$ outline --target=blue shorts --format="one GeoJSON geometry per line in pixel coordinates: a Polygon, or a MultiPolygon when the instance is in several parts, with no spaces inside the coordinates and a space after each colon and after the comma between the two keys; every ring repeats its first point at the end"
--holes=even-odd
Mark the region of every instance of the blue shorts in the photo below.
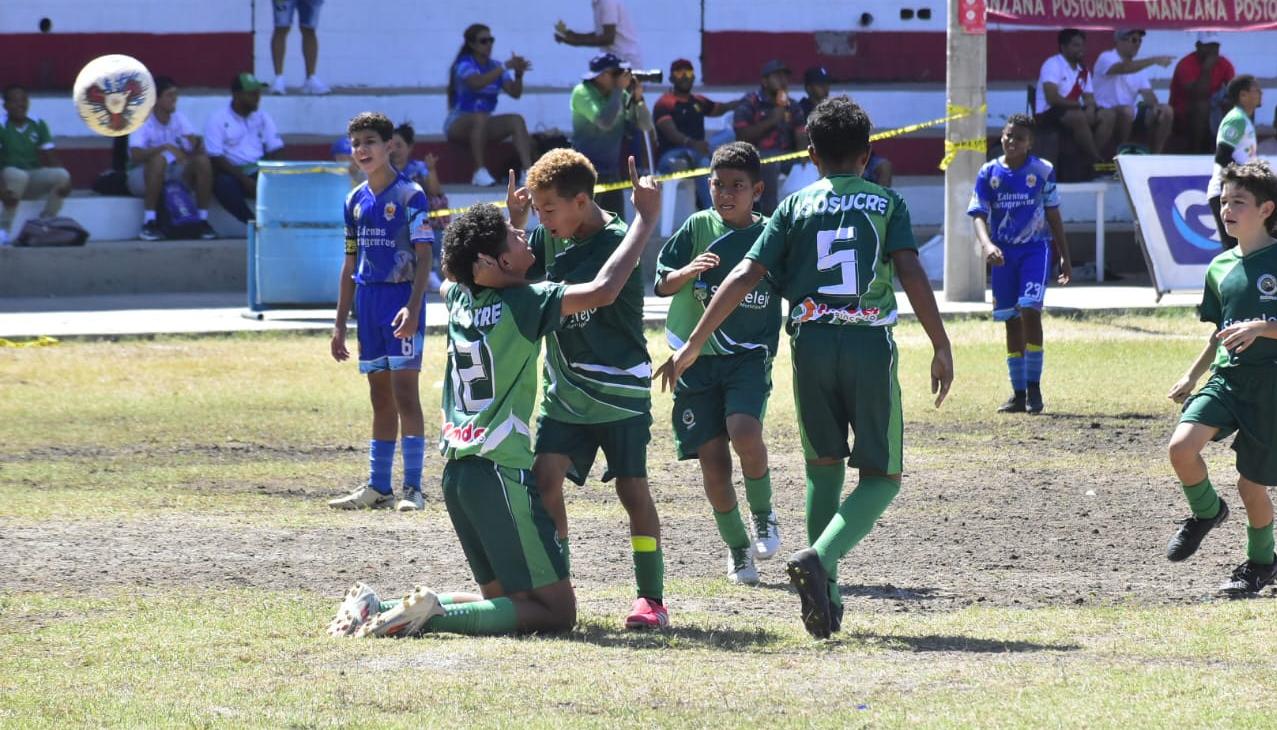
{"type": "Polygon", "coordinates": [[[273,0],[274,18],[274,25],[278,28],[287,28],[291,26],[294,13],[299,17],[299,27],[313,29],[317,27],[320,9],[324,0],[273,0]]]}
{"type": "Polygon", "coordinates": [[[1041,311],[1050,271],[1050,243],[1029,243],[1029,244],[1001,246],[1005,262],[1000,266],[993,266],[991,270],[991,285],[993,296],[993,313],[995,321],[1006,321],[1018,317],[1021,309],[1029,308],[1041,311]]]}
{"type": "Polygon", "coordinates": [[[396,338],[391,323],[400,309],[406,306],[411,295],[412,285],[408,283],[361,285],[356,287],[355,302],[360,373],[366,374],[386,370],[421,370],[425,325],[425,308],[423,303],[416,332],[411,339],[403,340],[396,338]]]}

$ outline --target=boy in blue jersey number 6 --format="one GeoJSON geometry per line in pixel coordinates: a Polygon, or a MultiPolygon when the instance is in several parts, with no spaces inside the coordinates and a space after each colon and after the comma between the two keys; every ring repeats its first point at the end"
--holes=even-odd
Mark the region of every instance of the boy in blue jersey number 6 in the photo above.
{"type": "Polygon", "coordinates": [[[387,146],[395,127],[385,115],[366,112],[353,117],[348,126],[353,161],[369,179],[351,192],[345,204],[346,254],[341,274],[331,354],[339,363],[350,358],[346,343],[347,318],[353,304],[357,313],[360,372],[368,376],[373,415],[369,481],[344,497],[328,502],[333,509],[396,508],[401,511],[420,510],[425,506],[420,484],[424,457],[424,425],[418,390],[424,335],[423,298],[429,275],[434,234],[429,224],[427,199],[422,189],[391,166],[387,146]],[[404,492],[396,505],[391,482],[396,435],[402,431],[404,492]]]}
{"type": "Polygon", "coordinates": [[[1013,394],[997,411],[1040,413],[1044,406],[1040,386],[1044,355],[1041,311],[1053,261],[1058,261],[1060,285],[1068,284],[1071,278],[1071,263],[1063,225],[1058,210],[1059,202],[1054,169],[1050,163],[1030,154],[1033,134],[1032,119],[1019,113],[1008,118],[1001,137],[1004,155],[985,164],[979,171],[968,210],[986,260],[992,265],[993,319],[1006,323],[1007,363],[1013,394]]]}

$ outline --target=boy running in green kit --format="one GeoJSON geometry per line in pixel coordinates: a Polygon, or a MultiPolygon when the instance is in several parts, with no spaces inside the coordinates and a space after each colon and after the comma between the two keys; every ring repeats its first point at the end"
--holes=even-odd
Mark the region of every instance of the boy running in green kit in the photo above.
{"type": "Polygon", "coordinates": [[[1229,509],[1212,486],[1201,451],[1209,441],[1219,441],[1236,432],[1232,447],[1237,456],[1238,491],[1247,512],[1247,558],[1219,588],[1227,594],[1252,595],[1273,583],[1277,570],[1274,553],[1273,505],[1265,487],[1277,485],[1277,244],[1272,235],[1277,207],[1277,177],[1264,161],[1229,166],[1222,171],[1221,219],[1228,233],[1239,243],[1215,257],[1207,269],[1199,318],[1215,325],[1206,347],[1183,378],[1172,387],[1168,397],[1185,406],[1169,445],[1169,457],[1192,511],[1168,543],[1167,558],[1179,562],[1193,555],[1207,533],[1229,516],[1229,509]],[[1209,365],[1213,375],[1196,394],[1189,395],[1209,365]]]}
{"type": "MultiPolygon", "coordinates": [[[[644,289],[640,267],[635,266],[615,304],[577,312],[547,337],[542,401],[537,426],[533,472],[564,549],[568,554],[568,529],[563,497],[564,477],[583,484],[600,449],[608,462],[601,480],[616,478],[616,492],[629,517],[637,597],[625,622],[628,629],[667,627],[669,614],[663,603],[664,562],[660,544],[660,522],[647,482],[646,451],[650,435],[651,368],[642,322],[644,289]]],[[[620,215],[601,209],[591,196],[598,177],[589,160],[574,150],[555,149],[542,156],[528,171],[526,188],[515,189],[512,171],[508,191],[509,218],[515,227],[523,227],[534,204],[541,222],[528,239],[537,260],[528,276],[569,284],[591,281],[625,235],[628,228],[620,215]]]]}
{"type": "Polygon", "coordinates": [[[812,636],[823,638],[840,629],[842,610],[835,577],[838,561],[866,536],[898,492],[902,463],[903,421],[897,376],[898,353],[891,330],[897,316],[892,274],[897,275],[934,350],[930,376],[938,407],[947,394],[953,378],[952,352],[927,278],[918,260],[907,208],[897,193],[863,180],[859,175],[869,155],[870,118],[845,96],[822,101],[808,118],[809,154],[824,178],[783,200],[751,250],[722,283],[687,341],[661,369],[664,384],[671,385],[694,365],[711,336],[768,273],[777,289],[792,305],[786,330],[790,333],[796,406],[807,465],[807,528],[812,547],[792,554],[786,570],[801,599],[803,625],[812,636]],[[860,471],[858,486],[839,504],[845,473],[844,459],[860,471]],[[854,449],[847,446],[849,429],[855,434],[854,449]]]}
{"type": "MultiPolygon", "coordinates": [[[[771,388],[771,364],[777,347],[780,325],[780,298],[768,280],[762,280],[707,342],[700,354],[705,355],[675,384],[672,423],[680,460],[697,458],[719,533],[728,547],[727,572],[730,582],[755,585],[760,581],[754,558],[771,559],[780,548],[780,534],[771,499],[772,492],[761,422],[771,388]],[[752,545],[741,517],[733,484],[729,440],[739,456],[755,535],[752,545]]],[[[722,281],[751,248],[768,220],[751,209],[762,192],[761,165],[756,147],[746,142],[733,142],[718,149],[712,157],[710,183],[713,208],[693,214],[663,247],[658,260],[655,294],[672,297],[666,323],[667,340],[673,350],[682,346],[705,311],[705,306],[722,281]]]]}
{"type": "Polygon", "coordinates": [[[482,594],[440,594],[420,586],[399,602],[382,603],[363,583],[352,588],[328,631],[335,636],[410,636],[424,631],[482,634],[569,630],[575,622],[575,599],[565,559],[533,478],[529,422],[536,393],[536,371],[541,339],[561,329],[578,313],[611,304],[622,292],[659,215],[660,192],[648,177],[640,180],[630,158],[636,217],[632,228],[589,282],[569,285],[550,282],[527,284],[526,273],[535,260],[523,231],[507,224],[495,206],[479,204],[459,217],[446,229],[443,264],[457,283],[447,282],[440,292],[449,310],[449,350],[442,404],[444,419],[439,447],[446,459],[442,480],[448,513],[482,594]]]}

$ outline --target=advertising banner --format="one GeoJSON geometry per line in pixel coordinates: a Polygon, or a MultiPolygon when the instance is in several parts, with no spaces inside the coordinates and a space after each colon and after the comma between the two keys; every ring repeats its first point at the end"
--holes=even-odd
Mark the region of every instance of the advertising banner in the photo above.
{"type": "Polygon", "coordinates": [[[1110,28],[1247,30],[1277,27],[1277,0],[985,0],[989,22],[1054,27],[1110,28]]]}

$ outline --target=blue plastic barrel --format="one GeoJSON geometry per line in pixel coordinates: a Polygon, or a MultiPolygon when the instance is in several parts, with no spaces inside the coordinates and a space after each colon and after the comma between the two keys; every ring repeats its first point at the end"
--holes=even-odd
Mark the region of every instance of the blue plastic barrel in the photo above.
{"type": "Polygon", "coordinates": [[[329,161],[309,162],[285,162],[263,161],[259,166],[256,206],[256,223],[249,236],[249,308],[259,310],[274,306],[327,306],[336,304],[338,280],[344,259],[344,200],[352,187],[346,165],[329,161]]]}

